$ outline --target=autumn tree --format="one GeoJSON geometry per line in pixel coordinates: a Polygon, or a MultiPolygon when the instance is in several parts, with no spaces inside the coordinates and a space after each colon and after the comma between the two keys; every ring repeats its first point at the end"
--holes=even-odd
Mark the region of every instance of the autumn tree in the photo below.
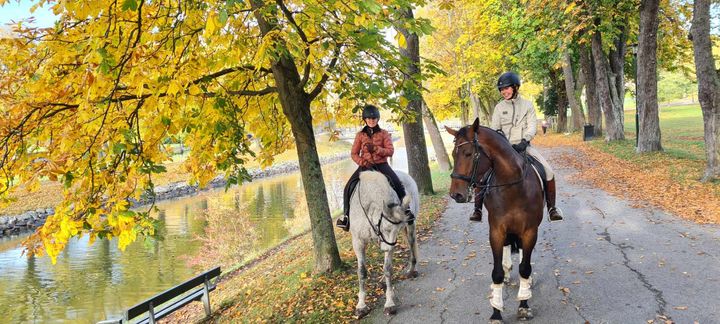
{"type": "Polygon", "coordinates": [[[642,0],[640,7],[640,17],[637,58],[637,106],[639,121],[637,152],[662,151],[657,90],[657,34],[659,23],[658,17],[659,5],[660,0],[642,0]]]}
{"type": "Polygon", "coordinates": [[[707,161],[702,181],[711,181],[720,179],[720,79],[712,53],[712,44],[710,36],[711,25],[710,20],[710,0],[695,0],[694,5],[691,32],[691,36],[693,44],[696,71],[698,83],[698,99],[700,103],[703,115],[705,148],[707,161]]]}
{"type": "Polygon", "coordinates": [[[18,38],[1,40],[0,47],[5,54],[0,71],[0,191],[5,197],[21,183],[37,188],[42,178],[64,183],[63,202],[26,243],[33,253],[44,250],[54,259],[72,236],[87,234],[92,239],[118,237],[121,249],[141,235],[154,235],[156,224],[147,211],[130,211],[131,201],[152,197],[154,179],[162,177],[170,154],[163,142],[183,135],[192,150],[184,165],[192,175],[191,181],[203,185],[220,173],[232,184],[249,179],[244,163],[255,154],[265,165],[272,163],[272,157],[294,145],[297,150],[311,223],[317,272],[331,270],[340,264],[312,127],[315,111],[325,108],[331,92],[342,105],[355,106],[364,101],[378,101],[391,110],[401,111],[404,63],[396,46],[385,39],[384,31],[399,23],[421,36],[428,29],[426,21],[404,17],[403,12],[421,1],[350,2],[338,1],[235,0],[201,2],[128,0],[49,3],[41,0],[38,5],[51,5],[60,18],[53,29],[17,28],[18,38]],[[254,153],[247,135],[257,137],[262,147],[254,153]]]}

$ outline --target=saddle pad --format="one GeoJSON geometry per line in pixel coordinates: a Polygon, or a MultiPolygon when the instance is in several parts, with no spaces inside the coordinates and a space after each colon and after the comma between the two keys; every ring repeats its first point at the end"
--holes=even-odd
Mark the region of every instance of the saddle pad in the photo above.
{"type": "Polygon", "coordinates": [[[544,166],[537,160],[533,157],[531,155],[527,155],[527,158],[534,170],[536,174],[539,178],[541,183],[541,187],[544,193],[544,189],[546,179],[546,175],[544,166]]]}

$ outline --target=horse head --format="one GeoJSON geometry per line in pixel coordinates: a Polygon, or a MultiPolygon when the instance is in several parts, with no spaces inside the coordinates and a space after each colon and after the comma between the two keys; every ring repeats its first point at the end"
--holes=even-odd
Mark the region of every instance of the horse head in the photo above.
{"type": "Polygon", "coordinates": [[[446,126],[446,130],[454,137],[454,148],[452,154],[454,163],[453,172],[451,176],[450,195],[456,202],[461,203],[467,202],[471,200],[471,190],[480,183],[482,177],[492,166],[492,161],[481,145],[478,139],[478,133],[481,128],[479,124],[479,118],[471,125],[463,127],[458,130],[455,130],[446,126]]]}
{"type": "MultiPolygon", "coordinates": [[[[398,200],[397,195],[386,178],[382,173],[374,171],[365,171],[360,173],[360,183],[358,183],[360,208],[356,214],[361,216],[358,221],[351,219],[351,223],[355,223],[351,227],[351,231],[356,228],[359,234],[367,225],[377,235],[380,240],[381,250],[386,251],[391,250],[397,241],[398,234],[402,226],[406,225],[408,216],[404,213],[410,206],[412,199],[411,195],[406,195],[402,201],[398,200]]],[[[351,202],[351,215],[353,207],[351,202]]]]}

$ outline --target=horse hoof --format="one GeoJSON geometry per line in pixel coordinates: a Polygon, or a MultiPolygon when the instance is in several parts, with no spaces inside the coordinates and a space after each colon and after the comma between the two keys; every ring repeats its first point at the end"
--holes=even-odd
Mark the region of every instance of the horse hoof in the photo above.
{"type": "Polygon", "coordinates": [[[518,308],[517,314],[518,318],[518,320],[522,321],[526,321],[532,319],[534,315],[533,314],[531,308],[518,308]]]}
{"type": "Polygon", "coordinates": [[[363,307],[365,308],[357,309],[355,310],[355,314],[357,318],[357,319],[361,319],[370,313],[370,309],[367,307],[363,307]]]}
{"type": "Polygon", "coordinates": [[[386,307],[384,310],[384,314],[387,315],[395,315],[397,312],[397,306],[392,306],[390,307],[386,307]]]}
{"type": "Polygon", "coordinates": [[[406,276],[408,277],[406,278],[417,278],[419,275],[417,271],[413,270],[413,271],[408,272],[406,276]]]}

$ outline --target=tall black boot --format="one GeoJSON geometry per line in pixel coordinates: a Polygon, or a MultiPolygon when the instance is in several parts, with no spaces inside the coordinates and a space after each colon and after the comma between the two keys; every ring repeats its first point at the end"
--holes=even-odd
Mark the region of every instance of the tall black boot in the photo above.
{"type": "Polygon", "coordinates": [[[563,213],[559,208],[555,206],[556,200],[556,186],[555,179],[546,182],[546,187],[545,187],[547,207],[549,215],[549,219],[551,222],[555,221],[559,221],[563,220],[563,213]]]}
{"type": "Polygon", "coordinates": [[[482,211],[485,192],[484,190],[476,188],[475,190],[474,205],[474,211],[472,215],[468,220],[472,221],[482,222],[482,211]]]}

